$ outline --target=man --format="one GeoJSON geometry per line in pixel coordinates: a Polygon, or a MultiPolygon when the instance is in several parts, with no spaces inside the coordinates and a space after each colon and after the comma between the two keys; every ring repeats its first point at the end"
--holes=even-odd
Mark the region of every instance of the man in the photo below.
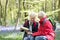
{"type": "Polygon", "coordinates": [[[40,11],[38,15],[38,18],[41,20],[39,21],[40,25],[38,31],[32,34],[32,36],[35,36],[35,40],[54,40],[55,34],[55,33],[52,28],[53,28],[52,25],[48,19],[47,21],[47,17],[45,12],[41,11],[40,11]],[[46,21],[44,24],[45,19],[46,21]]]}

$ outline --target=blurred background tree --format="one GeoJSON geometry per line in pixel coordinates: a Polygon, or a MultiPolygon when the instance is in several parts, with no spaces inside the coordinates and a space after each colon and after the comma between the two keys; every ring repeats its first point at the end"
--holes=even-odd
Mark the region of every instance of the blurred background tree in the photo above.
{"type": "MultiPolygon", "coordinates": [[[[58,20],[60,23],[60,11],[58,11],[58,20]]],[[[60,0],[59,0],[58,7],[59,10],[60,8],[60,0]]]]}
{"type": "Polygon", "coordinates": [[[60,0],[0,0],[0,25],[8,26],[9,25],[13,25],[17,26],[17,24],[23,24],[25,19],[28,18],[29,12],[33,11],[37,13],[36,14],[40,11],[45,11],[48,16],[50,17],[50,16],[54,17],[55,20],[60,22],[60,0]]]}

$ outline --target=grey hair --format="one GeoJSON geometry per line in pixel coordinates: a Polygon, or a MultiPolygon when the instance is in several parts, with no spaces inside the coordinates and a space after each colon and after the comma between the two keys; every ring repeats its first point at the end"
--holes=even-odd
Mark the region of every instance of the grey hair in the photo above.
{"type": "Polygon", "coordinates": [[[36,13],[35,12],[31,12],[29,16],[34,17],[32,18],[36,17],[36,13]]]}
{"type": "Polygon", "coordinates": [[[43,11],[41,11],[38,13],[38,17],[39,16],[45,17],[46,15],[47,14],[43,11]]]}

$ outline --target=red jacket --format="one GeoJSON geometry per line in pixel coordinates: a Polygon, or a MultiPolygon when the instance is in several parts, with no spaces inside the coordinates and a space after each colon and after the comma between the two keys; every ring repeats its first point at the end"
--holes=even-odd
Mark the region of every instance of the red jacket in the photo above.
{"type": "Polygon", "coordinates": [[[55,34],[55,33],[52,28],[52,23],[51,25],[50,21],[47,20],[43,26],[42,25],[43,22],[46,18],[47,17],[43,18],[39,21],[40,25],[40,26],[37,32],[36,32],[31,35],[36,36],[42,36],[40,35],[45,36],[49,39],[47,40],[54,40],[55,34]]]}

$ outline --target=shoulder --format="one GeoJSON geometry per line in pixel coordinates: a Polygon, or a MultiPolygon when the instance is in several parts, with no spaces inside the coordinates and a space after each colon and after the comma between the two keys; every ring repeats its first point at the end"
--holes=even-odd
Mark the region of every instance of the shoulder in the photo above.
{"type": "Polygon", "coordinates": [[[46,24],[50,24],[52,23],[48,20],[47,19],[46,24]]]}
{"type": "Polygon", "coordinates": [[[26,22],[25,20],[25,24],[30,22],[29,21],[28,19],[26,22]]]}
{"type": "Polygon", "coordinates": [[[45,24],[46,25],[52,26],[51,22],[48,20],[47,20],[45,24]]]}
{"type": "Polygon", "coordinates": [[[29,22],[29,20],[25,21],[23,25],[24,27],[27,26],[28,26],[29,22]]]}

